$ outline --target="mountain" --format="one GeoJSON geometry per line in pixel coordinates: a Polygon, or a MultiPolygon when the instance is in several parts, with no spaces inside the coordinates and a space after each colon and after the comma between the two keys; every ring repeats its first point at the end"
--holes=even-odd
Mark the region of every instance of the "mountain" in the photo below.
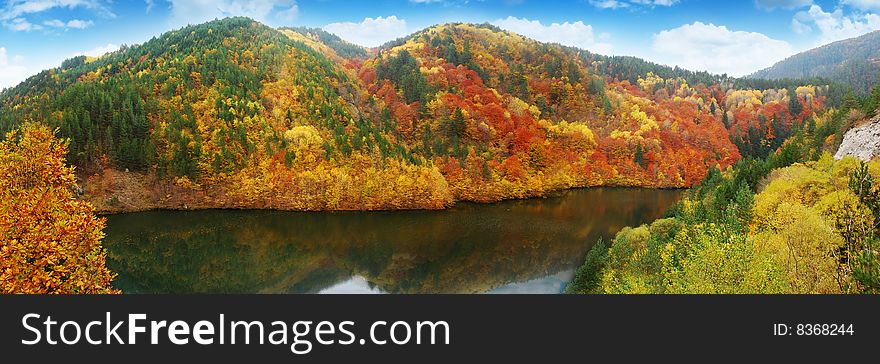
{"type": "Polygon", "coordinates": [[[839,41],[792,56],[768,68],[747,76],[751,78],[774,79],[820,77],[849,85],[858,93],[865,94],[870,91],[877,81],[877,76],[880,71],[880,30],[855,38],[839,41]]]}
{"type": "Polygon", "coordinates": [[[726,168],[744,156],[763,157],[777,149],[794,130],[823,115],[834,88],[804,81],[754,82],[660,66],[636,58],[599,56],[580,49],[543,43],[488,25],[447,24],[431,27],[373,50],[366,50],[319,30],[299,28],[274,29],[247,18],[228,18],[169,32],[148,41],[96,58],[76,57],[0,93],[0,131],[8,131],[27,121],[49,124],[71,143],[68,160],[77,166],[85,198],[105,212],[160,208],[265,208],[307,210],[347,210],[444,208],[458,201],[484,201],[540,196],[557,189],[586,186],[688,187],[700,181],[712,167],[726,168]]]}
{"type": "Polygon", "coordinates": [[[353,44],[344,40],[333,34],[325,31],[319,28],[297,27],[290,28],[283,27],[278,30],[295,41],[300,41],[321,52],[331,58],[358,59],[366,59],[369,55],[367,49],[361,46],[353,44]]]}

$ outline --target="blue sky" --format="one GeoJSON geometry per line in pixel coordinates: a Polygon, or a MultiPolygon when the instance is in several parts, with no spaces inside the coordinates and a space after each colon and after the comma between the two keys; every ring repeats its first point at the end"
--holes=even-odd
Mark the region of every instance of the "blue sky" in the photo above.
{"type": "Polygon", "coordinates": [[[59,65],[62,60],[80,54],[97,55],[125,44],[141,43],[166,31],[191,23],[198,23],[218,17],[237,15],[249,16],[273,26],[319,26],[359,45],[374,46],[434,24],[448,22],[488,22],[539,40],[566,44],[605,54],[632,55],[660,63],[739,76],[761,69],[797,52],[880,29],[880,0],[753,0],[731,1],[695,0],[583,0],[561,1],[513,0],[408,0],[350,1],[328,0],[139,0],[121,1],[99,0],[0,0],[0,88],[8,87],[41,70],[59,65]]]}

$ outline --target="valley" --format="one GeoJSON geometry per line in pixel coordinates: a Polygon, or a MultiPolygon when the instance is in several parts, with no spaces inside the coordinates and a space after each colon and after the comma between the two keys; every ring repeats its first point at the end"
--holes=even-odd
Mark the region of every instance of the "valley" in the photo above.
{"type": "Polygon", "coordinates": [[[184,27],[97,57],[77,56],[0,92],[0,183],[0,230],[12,246],[0,269],[11,277],[4,291],[101,293],[290,292],[361,291],[399,293],[519,292],[568,293],[876,293],[880,288],[877,237],[880,202],[878,165],[864,138],[851,138],[834,158],[847,132],[875,118],[880,92],[856,93],[852,84],[824,78],[737,78],[664,66],[633,57],[599,55],[583,49],[538,41],[488,24],[451,23],[435,25],[375,48],[363,48],[317,28],[273,28],[249,18],[232,17],[184,27]],[[55,260],[59,236],[79,249],[55,260]]]}

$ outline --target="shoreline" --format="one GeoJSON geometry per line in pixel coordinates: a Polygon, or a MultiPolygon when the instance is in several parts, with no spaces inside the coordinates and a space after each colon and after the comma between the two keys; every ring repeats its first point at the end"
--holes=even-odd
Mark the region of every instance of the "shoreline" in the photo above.
{"type": "Polygon", "coordinates": [[[691,187],[682,187],[678,188],[611,185],[604,185],[600,186],[582,186],[552,190],[542,195],[535,196],[506,198],[490,201],[457,200],[442,208],[399,208],[377,209],[297,209],[271,208],[215,206],[180,207],[166,206],[159,206],[129,209],[101,209],[95,208],[94,214],[100,217],[157,211],[179,212],[216,210],[221,211],[263,211],[286,212],[319,213],[374,212],[397,212],[442,211],[450,210],[462,205],[476,205],[480,206],[500,204],[512,202],[555,198],[571,191],[591,189],[619,189],[652,190],[687,191],[691,187]]]}

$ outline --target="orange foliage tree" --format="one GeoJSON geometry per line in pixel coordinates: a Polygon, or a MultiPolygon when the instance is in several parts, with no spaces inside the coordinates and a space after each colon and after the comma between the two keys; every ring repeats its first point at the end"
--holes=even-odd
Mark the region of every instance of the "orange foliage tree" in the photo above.
{"type": "Polygon", "coordinates": [[[76,185],[73,168],[66,165],[67,145],[56,138],[48,127],[34,124],[23,124],[20,133],[9,132],[0,144],[0,293],[51,293],[64,294],[87,293],[119,293],[109,285],[116,276],[105,265],[106,253],[101,243],[105,221],[94,216],[92,205],[74,198],[72,190],[76,185]]]}

